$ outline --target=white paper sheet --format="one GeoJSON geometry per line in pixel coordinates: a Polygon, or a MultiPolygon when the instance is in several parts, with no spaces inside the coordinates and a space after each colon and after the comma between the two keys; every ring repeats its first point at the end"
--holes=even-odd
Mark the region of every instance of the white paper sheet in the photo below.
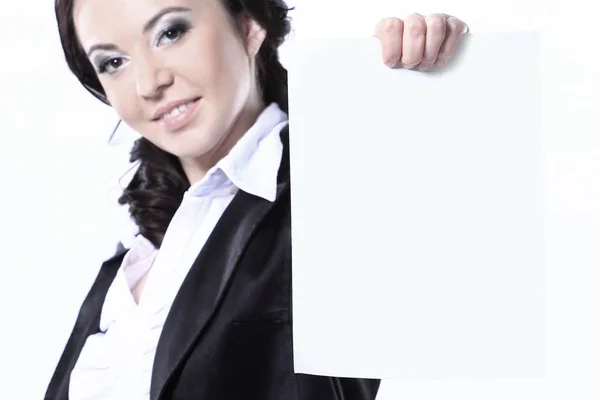
{"type": "Polygon", "coordinates": [[[377,39],[333,39],[296,41],[293,46],[289,77],[292,180],[294,359],[296,372],[332,376],[429,379],[544,378],[546,369],[546,346],[544,192],[544,162],[541,113],[540,40],[537,33],[470,35],[454,65],[435,73],[388,69],[383,65],[377,39]]]}

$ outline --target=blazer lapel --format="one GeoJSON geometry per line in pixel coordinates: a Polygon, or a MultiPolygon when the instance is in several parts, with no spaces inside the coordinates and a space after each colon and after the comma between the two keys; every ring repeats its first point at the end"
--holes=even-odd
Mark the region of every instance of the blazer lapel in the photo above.
{"type": "Polygon", "coordinates": [[[160,399],[170,378],[199,338],[215,311],[248,242],[258,226],[289,184],[289,176],[288,127],[280,132],[284,148],[282,160],[278,175],[277,195],[274,203],[241,191],[238,192],[218,222],[205,245],[186,276],[169,312],[157,347],[152,374],[150,400],[160,399]]]}
{"type": "Polygon", "coordinates": [[[52,400],[67,400],[71,373],[88,337],[99,332],[99,327],[101,312],[105,297],[110,286],[115,277],[127,249],[118,249],[118,252],[110,259],[103,263],[98,275],[80,309],[75,325],[47,389],[45,399],[52,400]]]}

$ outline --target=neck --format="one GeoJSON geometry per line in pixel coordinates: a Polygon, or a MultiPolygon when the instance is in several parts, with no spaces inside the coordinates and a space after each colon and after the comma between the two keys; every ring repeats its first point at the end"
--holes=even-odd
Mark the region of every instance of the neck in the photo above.
{"type": "Polygon", "coordinates": [[[209,154],[205,154],[202,158],[194,159],[180,160],[181,164],[190,184],[192,185],[201,180],[211,168],[227,155],[239,140],[254,124],[259,116],[266,107],[261,101],[256,103],[247,105],[233,122],[228,134],[225,135],[221,141],[209,154]]]}

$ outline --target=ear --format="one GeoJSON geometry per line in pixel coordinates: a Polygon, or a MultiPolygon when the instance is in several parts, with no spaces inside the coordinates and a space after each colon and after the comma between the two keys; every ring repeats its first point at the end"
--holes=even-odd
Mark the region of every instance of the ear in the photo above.
{"type": "Polygon", "coordinates": [[[266,30],[259,25],[255,20],[248,16],[244,16],[243,22],[246,47],[246,51],[249,57],[254,57],[258,53],[263,43],[266,38],[266,30]]]}

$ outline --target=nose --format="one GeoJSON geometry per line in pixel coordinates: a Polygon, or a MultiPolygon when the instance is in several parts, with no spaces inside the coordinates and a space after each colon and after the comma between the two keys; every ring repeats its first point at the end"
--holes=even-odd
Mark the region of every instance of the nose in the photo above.
{"type": "Polygon", "coordinates": [[[135,68],[136,80],[136,89],[139,96],[148,100],[160,97],[165,88],[169,87],[173,82],[173,75],[168,69],[163,67],[158,60],[155,59],[151,56],[147,56],[143,57],[139,57],[134,68],[135,68]]]}

